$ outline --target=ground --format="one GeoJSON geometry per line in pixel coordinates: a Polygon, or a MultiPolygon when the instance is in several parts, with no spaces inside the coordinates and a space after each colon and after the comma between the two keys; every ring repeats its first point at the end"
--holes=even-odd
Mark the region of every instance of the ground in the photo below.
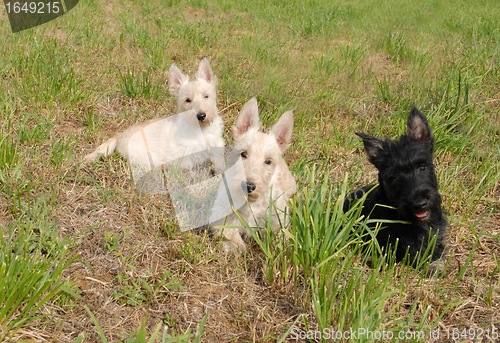
{"type": "MultiPolygon", "coordinates": [[[[50,287],[64,286],[34,313],[49,315],[22,323],[11,339],[73,343],[81,333],[85,342],[124,340],[144,322],[149,337],[161,322],[160,336],[167,329],[169,336],[196,330],[208,312],[201,342],[276,342],[293,326],[297,330],[358,327],[409,333],[422,330],[427,336],[401,340],[453,342],[472,340],[482,329],[484,341],[496,340],[493,332],[500,329],[500,213],[500,117],[500,54],[499,7],[487,1],[358,1],[261,1],[147,0],[82,1],[68,14],[34,29],[12,35],[5,12],[1,17],[0,34],[5,38],[0,47],[0,221],[4,237],[2,258],[10,264],[17,250],[4,243],[20,237],[21,228],[30,231],[40,250],[31,247],[26,258],[51,261],[66,246],[69,255],[61,259],[76,258],[50,287]],[[229,147],[232,143],[231,128],[243,104],[256,95],[264,127],[270,127],[284,111],[293,109],[295,121],[292,147],[284,155],[299,184],[295,202],[309,194],[315,220],[325,199],[337,199],[345,176],[349,190],[376,181],[376,171],[367,161],[356,131],[395,138],[403,133],[410,106],[416,104],[428,118],[436,138],[435,166],[449,222],[447,268],[443,278],[426,278],[418,271],[399,265],[382,272],[370,270],[346,250],[327,250],[336,258],[308,265],[292,258],[302,252],[287,252],[273,260],[261,245],[249,241],[251,248],[245,255],[224,254],[221,242],[201,232],[180,232],[168,195],[147,195],[136,192],[127,161],[118,156],[85,164],[82,158],[115,133],[143,120],[176,113],[174,100],[168,93],[166,73],[172,62],[192,77],[203,57],[207,57],[218,79],[218,107],[225,124],[224,137],[229,147]],[[321,313],[314,298],[332,302],[321,313]],[[429,337],[431,330],[439,330],[440,340],[429,337]],[[324,296],[316,283],[327,287],[324,296]],[[328,189],[324,196],[313,190],[328,189]],[[311,187],[310,174],[317,175],[311,187]]],[[[0,338],[10,322],[23,319],[29,299],[19,304],[11,317],[0,311],[0,338]]],[[[6,271],[4,280],[19,281],[19,274],[6,271]]],[[[311,233],[321,229],[303,224],[311,233]]],[[[296,341],[290,332],[285,341],[296,341]]],[[[358,341],[381,341],[373,337],[358,341]]]]}

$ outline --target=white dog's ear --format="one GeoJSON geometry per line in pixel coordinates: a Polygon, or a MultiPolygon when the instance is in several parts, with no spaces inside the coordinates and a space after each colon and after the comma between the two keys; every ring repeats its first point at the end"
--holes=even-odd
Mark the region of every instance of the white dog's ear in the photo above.
{"type": "Polygon", "coordinates": [[[198,70],[195,76],[197,80],[198,79],[203,79],[211,83],[217,83],[217,78],[214,74],[207,59],[205,58],[200,62],[198,70]]]}
{"type": "Polygon", "coordinates": [[[247,102],[243,107],[239,115],[233,128],[233,132],[235,137],[237,137],[244,133],[248,131],[249,128],[253,127],[260,128],[261,124],[259,121],[257,101],[255,97],[247,102]]]}
{"type": "Polygon", "coordinates": [[[275,125],[271,129],[271,133],[275,136],[279,146],[283,154],[291,144],[291,140],[293,128],[293,115],[292,111],[288,111],[283,114],[275,125]]]}
{"type": "Polygon", "coordinates": [[[189,82],[189,76],[185,75],[173,64],[172,64],[169,70],[169,90],[171,95],[174,96],[178,96],[181,86],[186,83],[189,82]]]}

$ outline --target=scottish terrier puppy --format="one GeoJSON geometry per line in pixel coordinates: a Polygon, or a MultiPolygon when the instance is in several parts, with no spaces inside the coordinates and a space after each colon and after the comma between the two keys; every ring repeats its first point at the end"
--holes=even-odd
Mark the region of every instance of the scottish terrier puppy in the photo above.
{"type": "Polygon", "coordinates": [[[214,74],[206,57],[200,63],[194,80],[190,80],[189,76],[185,75],[173,64],[169,70],[169,88],[171,95],[176,97],[178,114],[174,116],[158,118],[136,124],[111,138],[101,145],[92,153],[84,157],[86,161],[94,161],[100,156],[107,157],[116,151],[129,160],[131,165],[146,167],[156,167],[170,164],[181,159],[183,168],[192,169],[195,165],[203,163],[210,156],[216,171],[221,172],[226,168],[223,154],[224,142],[222,135],[224,125],[217,108],[216,95],[217,78],[214,74]],[[201,154],[204,150],[211,154],[201,154]]]}
{"type": "MultiPolygon", "coordinates": [[[[382,223],[376,237],[381,248],[387,247],[393,251],[398,262],[402,261],[408,253],[409,264],[415,266],[418,260],[432,253],[431,258],[432,262],[438,261],[445,251],[445,235],[447,223],[441,208],[441,197],[438,191],[438,184],[433,163],[433,156],[434,138],[427,121],[423,114],[413,106],[407,121],[407,132],[396,141],[374,137],[360,133],[356,133],[363,141],[368,160],[378,169],[379,184],[366,186],[352,193],[344,202],[344,213],[348,210],[352,202],[367,194],[361,214],[371,219],[392,220],[398,222],[392,223],[382,223]],[[434,247],[429,246],[430,240],[436,235],[436,242],[434,247]]],[[[432,266],[436,271],[440,263],[436,262],[432,266]]],[[[375,227],[376,223],[371,223],[370,227],[375,227]]]]}
{"type": "Polygon", "coordinates": [[[217,235],[222,235],[228,240],[223,247],[227,251],[246,251],[246,244],[241,236],[251,236],[250,232],[242,223],[240,218],[244,220],[249,226],[256,229],[266,227],[266,221],[270,219],[273,229],[277,229],[281,225],[286,226],[290,212],[287,202],[296,191],[296,182],[283,158],[283,154],[291,144],[293,125],[293,116],[291,111],[285,112],[269,131],[265,133],[260,130],[261,126],[256,98],[252,98],[244,106],[233,128],[234,138],[234,146],[231,156],[232,167],[226,170],[224,179],[221,183],[209,220],[211,232],[217,235]],[[269,218],[269,212],[270,200],[272,203],[271,218],[269,218]],[[238,211],[239,217],[234,211],[238,211]],[[225,228],[219,228],[222,224],[225,228]]]}

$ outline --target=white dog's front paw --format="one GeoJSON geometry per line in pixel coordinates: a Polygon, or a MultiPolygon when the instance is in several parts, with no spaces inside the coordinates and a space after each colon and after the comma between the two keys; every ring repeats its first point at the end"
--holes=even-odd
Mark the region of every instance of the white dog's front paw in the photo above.
{"type": "Polygon", "coordinates": [[[214,169],[217,174],[219,174],[225,171],[226,167],[225,158],[224,159],[223,149],[217,148],[219,149],[213,149],[217,151],[216,152],[211,154],[211,159],[213,166],[214,169]]]}
{"type": "Polygon", "coordinates": [[[97,156],[97,154],[93,153],[89,154],[84,157],[84,162],[91,162],[96,160],[97,156]]]}
{"type": "Polygon", "coordinates": [[[236,243],[231,241],[224,241],[223,244],[223,251],[226,253],[241,253],[245,251],[246,251],[246,246],[242,241],[240,245],[236,243]]]}

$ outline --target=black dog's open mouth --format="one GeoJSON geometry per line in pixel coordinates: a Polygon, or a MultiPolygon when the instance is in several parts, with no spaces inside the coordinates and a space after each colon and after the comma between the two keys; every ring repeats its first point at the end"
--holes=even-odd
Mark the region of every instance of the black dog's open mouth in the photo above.
{"type": "Polygon", "coordinates": [[[414,214],[417,218],[422,220],[427,218],[429,216],[429,212],[428,210],[424,210],[426,211],[418,212],[414,213],[414,214]]]}

